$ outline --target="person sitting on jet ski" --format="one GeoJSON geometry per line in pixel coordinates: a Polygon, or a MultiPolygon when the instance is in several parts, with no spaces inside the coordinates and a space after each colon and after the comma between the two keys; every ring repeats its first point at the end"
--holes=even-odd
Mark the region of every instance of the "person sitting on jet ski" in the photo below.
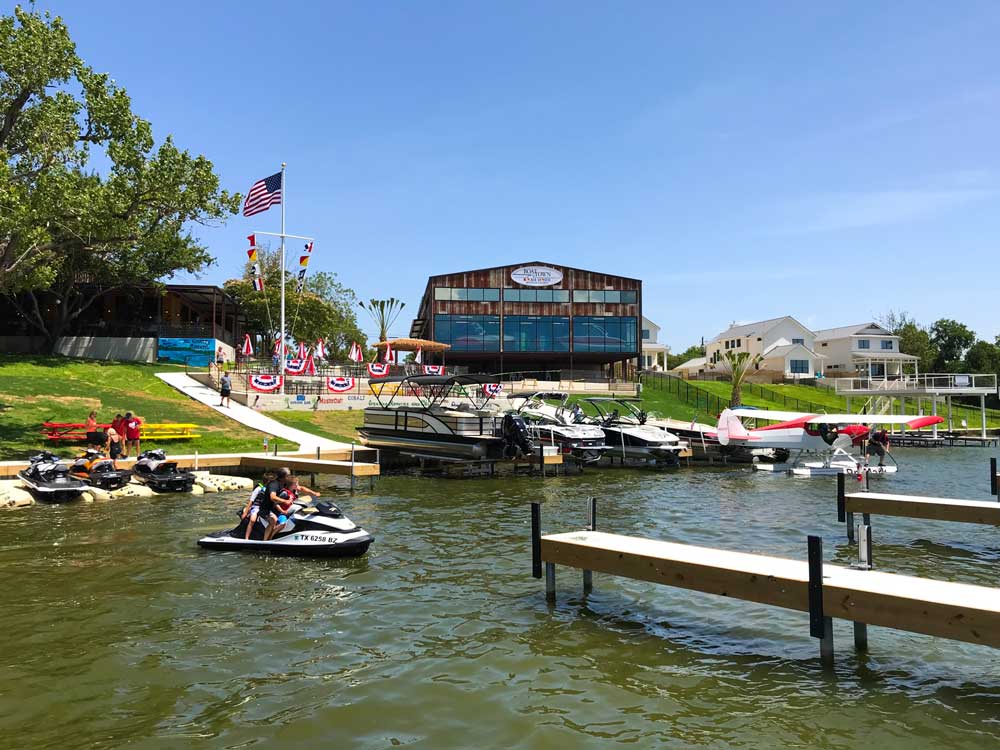
{"type": "Polygon", "coordinates": [[[289,476],[285,478],[284,488],[279,495],[270,516],[268,529],[265,535],[265,541],[270,540],[286,523],[293,504],[297,501],[300,494],[308,494],[318,498],[321,494],[299,484],[297,477],[289,476]]]}
{"type": "Polygon", "coordinates": [[[268,486],[276,477],[274,472],[267,472],[263,475],[263,479],[251,493],[247,503],[244,508],[241,514],[241,519],[249,519],[246,526],[245,539],[249,539],[254,525],[258,519],[263,498],[268,486]]]}

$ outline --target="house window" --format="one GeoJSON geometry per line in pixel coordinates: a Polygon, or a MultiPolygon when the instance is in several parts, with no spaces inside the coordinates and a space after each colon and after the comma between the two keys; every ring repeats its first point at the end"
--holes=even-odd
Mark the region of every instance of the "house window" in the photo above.
{"type": "Polygon", "coordinates": [[[741,339],[738,339],[734,341],[737,348],[741,348],[741,339]]]}
{"type": "Polygon", "coordinates": [[[820,345],[823,347],[827,347],[828,345],[828,343],[826,342],[824,342],[820,345]]]}
{"type": "Polygon", "coordinates": [[[893,342],[890,340],[881,340],[881,350],[893,350],[893,342]]]}
{"type": "Polygon", "coordinates": [[[799,345],[804,345],[804,338],[792,338],[792,344],[794,345],[798,344],[799,345]]]}
{"type": "Polygon", "coordinates": [[[858,339],[858,349],[870,349],[870,340],[864,339],[858,339]]]}
{"type": "Polygon", "coordinates": [[[808,374],[810,371],[810,364],[809,360],[804,360],[794,359],[789,361],[790,368],[790,372],[794,374],[808,374]]]}
{"type": "Polygon", "coordinates": [[[642,329],[641,334],[642,340],[646,340],[650,339],[650,330],[648,329],[642,329]]]}

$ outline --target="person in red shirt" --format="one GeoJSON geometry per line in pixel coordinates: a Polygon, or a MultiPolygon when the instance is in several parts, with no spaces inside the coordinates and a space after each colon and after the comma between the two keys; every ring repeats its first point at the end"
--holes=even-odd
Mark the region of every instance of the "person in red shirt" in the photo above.
{"type": "Polygon", "coordinates": [[[140,430],[141,420],[130,412],[126,412],[124,419],[124,431],[126,444],[125,458],[127,458],[134,447],[134,456],[138,458],[140,451],[140,430]]]}

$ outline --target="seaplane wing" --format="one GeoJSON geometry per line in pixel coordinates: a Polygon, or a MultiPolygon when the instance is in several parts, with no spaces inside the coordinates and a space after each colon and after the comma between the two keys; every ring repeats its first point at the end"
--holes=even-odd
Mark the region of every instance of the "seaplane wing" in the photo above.
{"type": "Polygon", "coordinates": [[[742,409],[738,408],[730,410],[736,417],[763,419],[768,421],[842,425],[855,424],[871,424],[902,425],[912,429],[916,429],[945,422],[944,418],[939,416],[889,415],[847,414],[816,414],[801,412],[773,411],[753,409],[742,409]]]}

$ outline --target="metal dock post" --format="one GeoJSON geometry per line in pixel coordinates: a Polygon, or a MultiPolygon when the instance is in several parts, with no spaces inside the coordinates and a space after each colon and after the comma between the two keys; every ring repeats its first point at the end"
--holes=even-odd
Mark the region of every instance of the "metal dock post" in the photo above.
{"type": "MultiPolygon", "coordinates": [[[[596,497],[590,497],[588,501],[589,521],[588,526],[588,530],[592,531],[596,531],[597,527],[597,502],[596,497]]],[[[583,573],[583,589],[585,594],[591,592],[593,588],[593,571],[584,568],[583,573]]]]}
{"type": "Polygon", "coordinates": [[[834,652],[832,622],[832,618],[825,616],[823,604],[823,545],[821,537],[809,535],[807,539],[808,545],[808,571],[809,575],[808,592],[808,601],[810,620],[810,635],[820,640],[820,657],[824,665],[829,666],[833,664],[834,652]]]}
{"type": "Polygon", "coordinates": [[[542,577],[541,550],[540,525],[540,504],[534,501],[531,505],[531,538],[532,560],[532,576],[537,579],[542,577]]]}

